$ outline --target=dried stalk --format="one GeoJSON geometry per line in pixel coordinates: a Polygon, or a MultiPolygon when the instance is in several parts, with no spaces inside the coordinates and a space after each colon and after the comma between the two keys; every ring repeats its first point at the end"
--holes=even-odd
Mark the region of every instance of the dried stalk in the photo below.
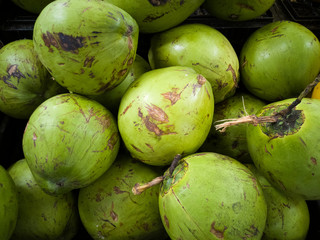
{"type": "MultiPolygon", "coordinates": [[[[168,174],[164,174],[166,175],[160,176],[155,178],[149,182],[145,184],[141,185],[138,183],[136,183],[134,187],[132,189],[132,193],[133,191],[134,195],[138,195],[150,188],[161,183],[168,174]]],[[[181,154],[177,154],[171,164],[169,168],[169,174],[171,178],[173,172],[181,158],[181,154]]]]}
{"type": "Polygon", "coordinates": [[[228,127],[240,124],[249,123],[254,125],[255,126],[262,123],[266,123],[277,122],[279,118],[282,118],[286,116],[291,113],[294,108],[302,101],[302,99],[308,96],[316,85],[320,82],[320,73],[319,73],[313,82],[308,85],[292,103],[285,109],[270,116],[265,116],[257,117],[256,115],[252,115],[246,116],[236,119],[226,119],[218,121],[223,123],[215,125],[215,129],[221,132],[224,132],[228,127]]]}

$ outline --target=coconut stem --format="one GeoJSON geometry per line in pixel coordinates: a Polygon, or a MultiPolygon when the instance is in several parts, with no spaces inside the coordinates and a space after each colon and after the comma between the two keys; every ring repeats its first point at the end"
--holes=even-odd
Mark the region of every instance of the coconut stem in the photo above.
{"type": "Polygon", "coordinates": [[[320,73],[319,73],[313,82],[308,85],[300,94],[287,108],[280,111],[270,116],[265,116],[257,117],[256,115],[252,115],[246,116],[236,119],[229,119],[221,120],[223,123],[215,125],[215,129],[221,132],[224,132],[228,127],[245,123],[249,123],[254,125],[255,127],[257,124],[266,123],[277,122],[279,118],[282,118],[286,116],[291,113],[294,108],[301,102],[303,98],[307,97],[312,91],[315,86],[320,82],[320,73]]]}
{"type": "MultiPolygon", "coordinates": [[[[141,185],[138,183],[136,183],[132,189],[132,192],[135,194],[133,195],[138,195],[150,188],[161,183],[168,174],[168,173],[167,173],[162,176],[157,177],[145,184],[141,185]]],[[[177,167],[178,163],[182,156],[180,155],[182,154],[177,154],[171,164],[169,168],[169,172],[170,177],[171,177],[174,170],[177,167]]]]}

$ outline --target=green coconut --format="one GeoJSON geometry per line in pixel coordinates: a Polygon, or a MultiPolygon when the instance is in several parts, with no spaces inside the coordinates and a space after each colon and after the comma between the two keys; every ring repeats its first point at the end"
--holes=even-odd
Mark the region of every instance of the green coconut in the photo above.
{"type": "Polygon", "coordinates": [[[211,15],[224,20],[231,21],[245,21],[254,19],[264,14],[272,7],[276,0],[227,0],[229,1],[221,0],[206,0],[203,6],[211,15]]]}
{"type": "Polygon", "coordinates": [[[117,126],[116,121],[110,111],[97,102],[88,98],[75,94],[69,93],[57,95],[43,102],[32,114],[25,129],[22,141],[24,155],[38,185],[47,193],[54,195],[64,194],[72,190],[87,186],[98,178],[111,166],[117,155],[120,144],[120,139],[117,126]]]}
{"type": "Polygon", "coordinates": [[[179,161],[171,176],[167,172],[160,188],[159,202],[159,206],[161,218],[167,232],[171,239],[204,239],[208,240],[212,239],[216,240],[227,239],[261,239],[265,226],[267,214],[267,206],[261,186],[251,171],[245,166],[236,160],[221,154],[209,152],[200,153],[189,155],[179,161]]]}
{"type": "Polygon", "coordinates": [[[213,123],[210,132],[202,146],[200,147],[200,151],[205,152],[214,152],[226,155],[235,159],[241,162],[252,162],[248,150],[246,136],[246,131],[247,125],[238,125],[227,128],[223,133],[215,129],[216,124],[222,123],[225,119],[234,119],[257,113],[266,103],[253,95],[247,92],[239,91],[233,96],[215,105],[215,109],[213,119],[213,123]]]}
{"type": "Polygon", "coordinates": [[[215,102],[218,103],[231,96],[235,93],[239,80],[239,61],[236,53],[233,47],[227,38],[222,33],[215,29],[204,24],[195,23],[182,25],[154,35],[151,40],[151,45],[149,50],[148,57],[150,64],[153,69],[171,66],[186,66],[194,69],[208,80],[212,86],[215,102]]]}
{"type": "MultiPolygon", "coordinates": [[[[253,162],[258,169],[270,182],[279,189],[289,194],[296,194],[301,196],[307,200],[320,200],[320,190],[319,186],[320,178],[320,166],[319,162],[320,156],[319,146],[320,138],[317,133],[319,129],[318,124],[320,120],[320,100],[316,99],[304,98],[301,103],[296,106],[289,115],[287,114],[283,117],[279,117],[276,122],[260,123],[255,126],[251,124],[247,127],[247,137],[248,149],[253,162]]],[[[295,99],[286,99],[286,100],[275,102],[267,105],[261,109],[257,115],[258,117],[269,116],[287,108],[295,99]]]]}
{"type": "Polygon", "coordinates": [[[102,1],[72,0],[56,0],[46,6],[42,11],[36,20],[33,33],[33,38],[35,49],[38,54],[41,61],[58,83],[65,87],[72,92],[88,95],[98,95],[102,93],[106,90],[111,89],[122,82],[125,78],[135,58],[137,48],[138,36],[138,26],[136,22],[128,13],[112,4],[102,1]]]}
{"type": "Polygon", "coordinates": [[[118,118],[118,126],[123,142],[133,158],[137,159],[147,164],[158,166],[169,165],[177,154],[185,154],[195,153],[205,140],[211,128],[214,109],[214,99],[210,83],[202,76],[189,67],[176,66],[165,68],[152,70],[143,74],[136,80],[129,87],[122,98],[119,109],[118,118]]]}
{"type": "Polygon", "coordinates": [[[9,240],[11,237],[16,225],[18,217],[18,198],[17,189],[13,180],[5,168],[0,165],[0,239],[5,240],[9,240]]]}
{"type": "Polygon", "coordinates": [[[31,13],[38,14],[43,10],[43,8],[53,1],[55,0],[11,0],[12,2],[20,8],[27,11],[31,13]]]}
{"type": "Polygon", "coordinates": [[[123,9],[129,13],[137,22],[142,33],[152,33],[164,31],[177,25],[181,23],[185,20],[195,11],[203,4],[204,0],[193,0],[189,1],[173,0],[140,0],[136,1],[128,0],[104,0],[117,6],[123,9]]]}
{"type": "Polygon", "coordinates": [[[299,96],[300,92],[302,92],[308,84],[312,82],[320,71],[320,44],[318,38],[307,28],[299,23],[288,21],[275,21],[264,26],[255,31],[247,40],[242,47],[240,55],[240,66],[241,80],[247,89],[256,96],[271,102],[299,96]]]}
{"type": "Polygon", "coordinates": [[[257,169],[253,164],[249,164],[245,166],[247,166],[254,174],[262,187],[267,204],[267,210],[268,208],[266,225],[262,239],[265,240],[302,240],[306,239],[309,230],[310,218],[308,206],[305,200],[299,196],[295,195],[291,195],[285,194],[273,186],[257,169]]]}
{"type": "Polygon", "coordinates": [[[112,89],[107,91],[100,95],[95,95],[87,96],[97,101],[103,105],[109,110],[113,113],[117,115],[121,99],[127,89],[128,89],[129,85],[144,73],[150,70],[151,70],[150,64],[142,57],[140,55],[136,55],[136,57],[132,67],[129,72],[127,76],[119,85],[112,89]]]}
{"type": "Polygon", "coordinates": [[[54,81],[49,73],[40,61],[34,49],[33,41],[28,39],[23,39],[11,42],[7,44],[2,48],[0,50],[0,79],[3,81],[0,81],[0,111],[12,117],[22,119],[28,119],[37,106],[45,100],[57,94],[65,92],[67,91],[55,81],[54,81]]]}
{"type": "Polygon", "coordinates": [[[128,153],[121,153],[108,171],[96,181],[87,187],[80,189],[78,201],[79,211],[82,222],[87,231],[93,239],[126,240],[136,240],[140,239],[147,240],[163,240],[167,236],[160,217],[158,203],[159,185],[151,188],[139,195],[134,195],[131,188],[137,183],[142,183],[150,180],[160,175],[161,169],[153,167],[132,159],[128,153]]]}
{"type": "Polygon", "coordinates": [[[43,239],[53,240],[58,239],[73,239],[77,232],[80,225],[80,223],[77,206],[76,195],[70,192],[59,196],[52,196],[47,194],[39,187],[32,174],[25,159],[21,159],[14,163],[8,170],[8,171],[16,186],[18,194],[18,203],[19,207],[17,223],[11,239],[20,240],[26,239],[30,240],[43,239]]]}

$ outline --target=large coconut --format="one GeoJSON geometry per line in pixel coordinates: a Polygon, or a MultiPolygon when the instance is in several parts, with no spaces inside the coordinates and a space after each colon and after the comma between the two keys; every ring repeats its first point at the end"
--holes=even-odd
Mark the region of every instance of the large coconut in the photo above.
{"type": "Polygon", "coordinates": [[[148,55],[150,64],[153,69],[174,66],[185,66],[193,68],[197,72],[203,75],[211,84],[213,91],[215,103],[218,103],[234,94],[238,85],[239,79],[239,63],[237,55],[233,47],[225,36],[217,30],[209,26],[202,24],[185,24],[154,35],[151,40],[151,44],[148,55]]]}
{"type": "Polygon", "coordinates": [[[103,93],[106,89],[111,89],[120,83],[126,76],[135,58],[138,38],[138,26],[136,22],[128,13],[112,4],[102,1],[76,0],[56,0],[45,7],[41,12],[36,21],[34,26],[33,37],[35,49],[38,54],[41,61],[58,83],[65,87],[72,92],[90,95],[97,95],[103,93]]]}
{"type": "Polygon", "coordinates": [[[160,175],[161,169],[141,163],[132,159],[128,153],[121,153],[108,171],[95,182],[84,188],[80,189],[78,201],[81,220],[84,226],[93,239],[124,240],[137,240],[141,239],[146,240],[163,240],[167,236],[160,217],[158,203],[159,186],[154,187],[147,190],[140,195],[134,195],[131,190],[136,183],[148,181],[160,175]]]}
{"type": "Polygon", "coordinates": [[[308,84],[312,82],[320,71],[320,43],[317,37],[307,28],[301,24],[289,21],[277,21],[266,25],[255,31],[247,40],[241,50],[240,57],[240,66],[241,80],[249,91],[260,98],[270,101],[276,101],[298,96],[305,88],[308,84]]]}
{"type": "MultiPolygon", "coordinates": [[[[319,186],[320,178],[320,166],[319,162],[320,156],[320,142],[319,127],[320,117],[319,113],[320,109],[320,101],[317,99],[304,98],[301,103],[294,108],[291,113],[283,116],[279,116],[275,122],[261,123],[255,126],[251,124],[247,127],[247,135],[248,149],[251,157],[255,165],[268,180],[275,186],[282,191],[302,196],[305,200],[313,200],[320,199],[320,190],[319,186]]],[[[281,101],[272,103],[262,108],[257,115],[259,117],[274,115],[287,108],[295,99],[288,99],[281,101]]]]}
{"type": "Polygon", "coordinates": [[[135,1],[129,0],[103,0],[113,4],[123,9],[129,13],[137,22],[142,33],[152,33],[164,31],[177,25],[181,23],[185,20],[198,8],[203,4],[204,0],[190,0],[186,1],[182,0],[136,0],[135,1]]]}
{"type": "Polygon", "coordinates": [[[23,136],[23,151],[28,164],[32,173],[39,186],[47,193],[55,195],[62,194],[81,187],[87,186],[98,178],[111,166],[117,155],[120,144],[119,135],[116,121],[110,111],[97,102],[82,96],[75,94],[67,93],[52,97],[45,101],[34,111],[29,120],[23,136]]]}
{"type": "Polygon", "coordinates": [[[120,104],[118,116],[118,125],[120,134],[125,145],[133,157],[142,161],[147,164],[156,165],[168,165],[174,158],[176,154],[181,154],[185,155],[195,152],[203,143],[209,132],[212,122],[214,107],[214,100],[210,83],[201,75],[196,72],[191,68],[178,66],[152,70],[143,74],[135,81],[129,87],[123,97],[120,104]]]}
{"type": "Polygon", "coordinates": [[[80,223],[76,201],[76,195],[71,192],[57,196],[52,196],[47,194],[39,187],[32,174],[25,159],[21,159],[14,163],[8,170],[8,171],[16,186],[18,194],[18,200],[19,210],[17,223],[11,239],[19,240],[30,239],[63,239],[67,240],[73,239],[79,229],[80,223]]]}
{"type": "Polygon", "coordinates": [[[17,189],[13,180],[5,168],[0,165],[0,240],[9,240],[11,237],[16,225],[18,216],[18,200],[17,189]]]}
{"type": "Polygon", "coordinates": [[[267,10],[271,8],[275,2],[275,0],[227,0],[229,1],[221,0],[206,0],[204,4],[204,8],[212,15],[218,18],[223,19],[229,21],[244,21],[251,20],[260,16],[264,14],[267,10]]]}
{"type": "Polygon", "coordinates": [[[57,82],[53,80],[49,73],[40,61],[34,49],[33,41],[28,39],[21,40],[17,40],[9,43],[0,49],[0,79],[3,81],[0,81],[0,111],[14,118],[27,119],[36,108],[41,103],[48,98],[60,93],[66,92],[66,90],[60,86],[57,82]]]}
{"type": "Polygon", "coordinates": [[[171,239],[204,239],[208,240],[212,239],[216,240],[225,239],[261,239],[265,226],[267,214],[267,207],[262,189],[256,178],[248,168],[239,162],[229,157],[215,153],[201,153],[193,154],[181,159],[171,176],[168,172],[161,186],[159,198],[159,207],[162,220],[166,230],[171,239]]]}

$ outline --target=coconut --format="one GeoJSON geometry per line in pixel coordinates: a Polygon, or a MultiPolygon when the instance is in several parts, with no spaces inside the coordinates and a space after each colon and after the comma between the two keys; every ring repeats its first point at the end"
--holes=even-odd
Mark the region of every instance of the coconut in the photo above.
{"type": "Polygon", "coordinates": [[[318,123],[320,120],[320,102],[318,99],[304,98],[299,104],[290,111],[285,114],[278,114],[283,110],[285,112],[295,99],[288,99],[272,103],[265,106],[261,109],[257,115],[258,119],[263,117],[273,119],[273,121],[268,121],[265,123],[250,124],[247,128],[247,137],[248,149],[253,162],[258,169],[272,184],[282,191],[292,194],[296,194],[301,196],[307,200],[313,200],[320,199],[320,190],[319,186],[320,178],[320,167],[318,163],[320,156],[319,146],[320,138],[317,134],[318,130],[318,123]]]}
{"type": "Polygon", "coordinates": [[[286,194],[280,191],[271,184],[257,169],[253,164],[247,164],[246,166],[252,171],[261,185],[267,204],[267,218],[266,225],[262,239],[265,240],[282,240],[284,239],[289,240],[302,239],[306,239],[308,233],[310,221],[310,216],[308,206],[304,199],[297,195],[292,195],[286,194]]]}
{"type": "Polygon", "coordinates": [[[88,95],[98,95],[102,93],[106,90],[111,89],[122,82],[125,78],[135,58],[138,39],[138,26],[136,22],[128,13],[112,4],[103,1],[71,0],[57,0],[47,5],[41,12],[34,25],[33,38],[35,50],[38,54],[41,61],[58,83],[65,87],[72,92],[88,95]]]}
{"type": "Polygon", "coordinates": [[[222,33],[215,29],[204,24],[195,23],[182,25],[154,35],[151,40],[151,45],[149,50],[148,57],[150,64],[153,69],[174,66],[185,66],[193,68],[197,72],[205,77],[211,84],[216,104],[231,96],[235,93],[239,80],[239,61],[236,53],[233,47],[227,38],[222,33]]]}
{"type": "Polygon", "coordinates": [[[120,144],[120,139],[117,126],[116,121],[110,111],[97,102],[88,98],[75,94],[69,93],[54,96],[41,104],[32,114],[28,122],[23,135],[22,143],[24,155],[32,173],[39,186],[47,193],[54,195],[62,194],[88,185],[98,178],[111,166],[117,155],[120,144]]]}
{"type": "Polygon", "coordinates": [[[236,160],[224,155],[210,152],[202,152],[186,156],[180,160],[171,175],[168,171],[164,175],[165,177],[161,185],[159,199],[159,206],[161,218],[167,232],[171,239],[261,239],[265,226],[267,214],[267,206],[261,186],[251,171],[245,166],[236,160]]]}
{"type": "Polygon", "coordinates": [[[0,165],[0,239],[9,240],[11,237],[16,225],[18,216],[18,200],[17,189],[13,180],[5,168],[0,165]]]}
{"type": "Polygon", "coordinates": [[[22,159],[15,162],[8,170],[8,172],[12,178],[16,186],[18,193],[18,198],[19,212],[16,226],[11,239],[19,240],[28,239],[73,239],[79,229],[80,223],[76,200],[76,195],[72,192],[67,193],[59,196],[52,196],[47,194],[39,187],[32,174],[25,159],[22,159]]]}
{"type": "Polygon", "coordinates": [[[11,42],[5,45],[0,51],[0,80],[0,92],[1,96],[0,101],[0,111],[12,117],[22,119],[28,119],[33,111],[45,100],[55,95],[65,92],[67,91],[55,81],[54,81],[49,73],[40,61],[34,49],[33,41],[28,39],[23,39],[11,42]]]}
{"type": "Polygon", "coordinates": [[[132,157],[150,165],[162,166],[170,164],[177,154],[182,154],[184,155],[196,152],[205,140],[211,128],[214,109],[214,100],[211,85],[204,77],[193,70],[192,68],[179,66],[174,66],[165,68],[152,70],[143,74],[135,81],[128,88],[121,100],[118,116],[118,128],[126,148],[130,153],[132,157]]]}
{"type": "Polygon", "coordinates": [[[131,158],[129,154],[126,152],[120,154],[109,170],[101,177],[96,181],[88,186],[80,189],[78,201],[79,203],[79,211],[82,223],[90,235],[93,239],[126,240],[136,240],[140,239],[149,240],[163,240],[167,236],[160,217],[158,203],[159,185],[149,189],[139,195],[134,195],[131,190],[134,185],[138,182],[144,182],[154,178],[160,175],[162,169],[157,168],[142,163],[131,158]]]}
{"type": "Polygon", "coordinates": [[[241,80],[246,88],[252,93],[260,98],[271,102],[296,97],[303,91],[308,84],[312,82],[320,71],[320,43],[317,37],[307,28],[299,23],[288,21],[275,21],[264,26],[255,31],[247,40],[242,47],[240,55],[240,66],[241,80]]]}

